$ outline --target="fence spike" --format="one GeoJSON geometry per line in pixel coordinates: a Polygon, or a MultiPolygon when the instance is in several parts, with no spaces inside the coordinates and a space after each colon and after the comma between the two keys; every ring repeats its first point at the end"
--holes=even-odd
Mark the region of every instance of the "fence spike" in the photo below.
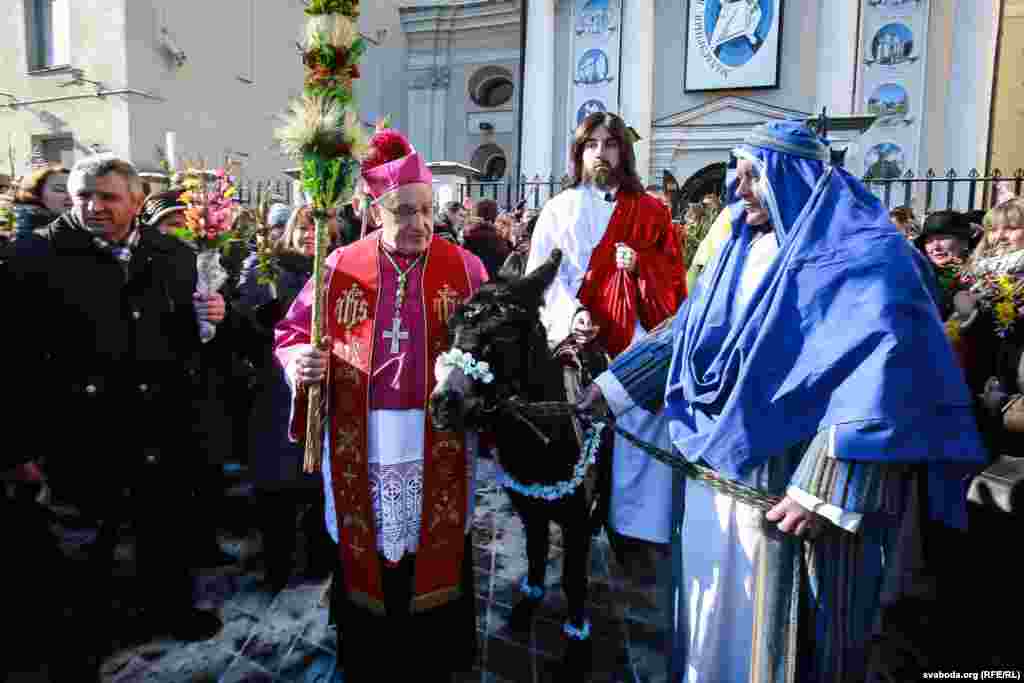
{"type": "Polygon", "coordinates": [[[945,175],[946,179],[955,179],[957,176],[956,170],[952,168],[951,167],[945,175]]]}
{"type": "Polygon", "coordinates": [[[1014,177],[1015,179],[1019,179],[1024,178],[1024,168],[1019,168],[1014,172],[1014,177]]]}
{"type": "Polygon", "coordinates": [[[926,178],[932,179],[936,177],[936,175],[933,169],[929,168],[926,173],[926,178]]]}
{"type": "Polygon", "coordinates": [[[968,178],[975,179],[979,177],[980,175],[979,171],[975,168],[972,168],[968,173],[968,178]]]}

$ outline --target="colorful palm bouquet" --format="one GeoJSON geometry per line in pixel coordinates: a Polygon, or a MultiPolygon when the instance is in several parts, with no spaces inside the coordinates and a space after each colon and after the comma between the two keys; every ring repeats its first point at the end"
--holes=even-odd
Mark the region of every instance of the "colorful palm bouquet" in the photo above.
{"type": "MultiPolygon", "coordinates": [[[[325,286],[324,265],[329,237],[327,233],[327,210],[350,199],[360,172],[360,158],[365,154],[367,146],[363,129],[354,101],[353,81],[360,76],[358,62],[366,50],[366,43],[358,32],[359,0],[304,0],[307,19],[304,44],[300,46],[305,69],[303,96],[292,103],[276,136],[283,151],[300,162],[302,187],[311,200],[316,231],[314,264],[312,280],[316,294],[313,301],[310,340],[314,346],[320,346],[323,334],[325,286]]],[[[308,387],[308,412],[304,471],[313,473],[319,469],[322,440],[322,386],[308,387]]]]}
{"type": "Polygon", "coordinates": [[[228,168],[220,168],[210,171],[201,166],[190,168],[181,175],[180,183],[186,190],[178,197],[187,207],[185,211],[185,226],[174,230],[174,235],[191,244],[201,251],[212,249],[223,249],[230,240],[238,238],[234,228],[240,211],[235,180],[228,168]]]}
{"type": "Polygon", "coordinates": [[[245,241],[256,258],[256,267],[257,283],[269,287],[273,298],[277,299],[276,286],[279,272],[280,246],[274,244],[271,238],[271,227],[267,219],[271,200],[270,195],[263,195],[258,201],[256,206],[243,208],[240,213],[237,221],[239,234],[243,236],[245,241]]]}
{"type": "Polygon", "coordinates": [[[995,331],[999,337],[1004,338],[1012,333],[1019,318],[1024,310],[1024,278],[1013,274],[1003,274],[987,273],[978,277],[965,274],[963,278],[967,281],[971,281],[970,292],[978,298],[978,305],[981,310],[991,312],[995,331]]]}
{"type": "MultiPolygon", "coordinates": [[[[220,262],[221,252],[232,241],[239,239],[237,227],[240,209],[237,197],[237,190],[231,167],[207,170],[204,164],[194,164],[174,179],[185,188],[179,198],[185,205],[185,226],[174,230],[173,234],[197,249],[197,292],[206,298],[214,294],[228,281],[228,274],[220,262]]],[[[213,338],[216,327],[208,321],[200,321],[200,337],[205,342],[213,338]]]]}

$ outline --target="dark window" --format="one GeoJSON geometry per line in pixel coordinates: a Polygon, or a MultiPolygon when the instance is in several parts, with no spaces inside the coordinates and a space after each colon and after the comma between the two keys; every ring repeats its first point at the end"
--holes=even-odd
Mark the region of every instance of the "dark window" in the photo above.
{"type": "Polygon", "coordinates": [[[28,0],[25,5],[28,43],[28,67],[30,71],[46,69],[69,64],[70,60],[69,45],[69,29],[70,25],[68,0],[28,0]]]}
{"type": "Polygon", "coordinates": [[[478,105],[485,107],[496,107],[504,105],[511,100],[514,90],[514,86],[511,81],[504,79],[495,79],[486,82],[480,89],[478,105]]]}
{"type": "Polygon", "coordinates": [[[468,84],[468,92],[472,101],[477,105],[483,108],[493,108],[507,105],[511,102],[515,89],[512,73],[506,68],[495,65],[488,65],[477,70],[470,78],[468,84]]]}
{"type": "Polygon", "coordinates": [[[503,156],[495,156],[488,159],[484,170],[485,180],[499,180],[504,177],[507,165],[506,158],[503,156]]]}

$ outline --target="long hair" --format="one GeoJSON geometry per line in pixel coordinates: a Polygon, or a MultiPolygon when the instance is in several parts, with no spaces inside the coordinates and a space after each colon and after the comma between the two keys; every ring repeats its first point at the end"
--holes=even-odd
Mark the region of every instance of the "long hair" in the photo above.
{"type": "Polygon", "coordinates": [[[573,177],[572,187],[578,187],[583,181],[583,155],[586,142],[598,127],[604,126],[618,143],[620,160],[619,167],[613,171],[619,179],[619,188],[629,192],[641,194],[645,191],[643,183],[637,171],[635,154],[624,121],[617,115],[605,112],[596,112],[587,116],[576,129],[570,153],[572,163],[573,177]]]}
{"type": "Polygon", "coordinates": [[[302,253],[294,245],[295,237],[297,233],[298,226],[306,220],[312,220],[312,209],[308,206],[302,206],[293,209],[282,235],[274,245],[277,251],[281,252],[302,253]]]}
{"type": "Polygon", "coordinates": [[[56,174],[69,174],[69,170],[61,166],[49,166],[35,170],[20,181],[13,201],[22,204],[32,204],[42,206],[42,195],[44,186],[49,177],[56,174]]]}

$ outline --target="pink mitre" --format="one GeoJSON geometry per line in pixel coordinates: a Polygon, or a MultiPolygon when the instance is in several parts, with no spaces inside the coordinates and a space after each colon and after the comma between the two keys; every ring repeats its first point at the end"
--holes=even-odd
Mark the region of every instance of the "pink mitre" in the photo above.
{"type": "Polygon", "coordinates": [[[393,129],[385,129],[376,133],[369,141],[370,153],[361,165],[362,176],[371,195],[376,199],[405,185],[416,183],[432,184],[432,175],[420,156],[402,134],[393,129]]]}

